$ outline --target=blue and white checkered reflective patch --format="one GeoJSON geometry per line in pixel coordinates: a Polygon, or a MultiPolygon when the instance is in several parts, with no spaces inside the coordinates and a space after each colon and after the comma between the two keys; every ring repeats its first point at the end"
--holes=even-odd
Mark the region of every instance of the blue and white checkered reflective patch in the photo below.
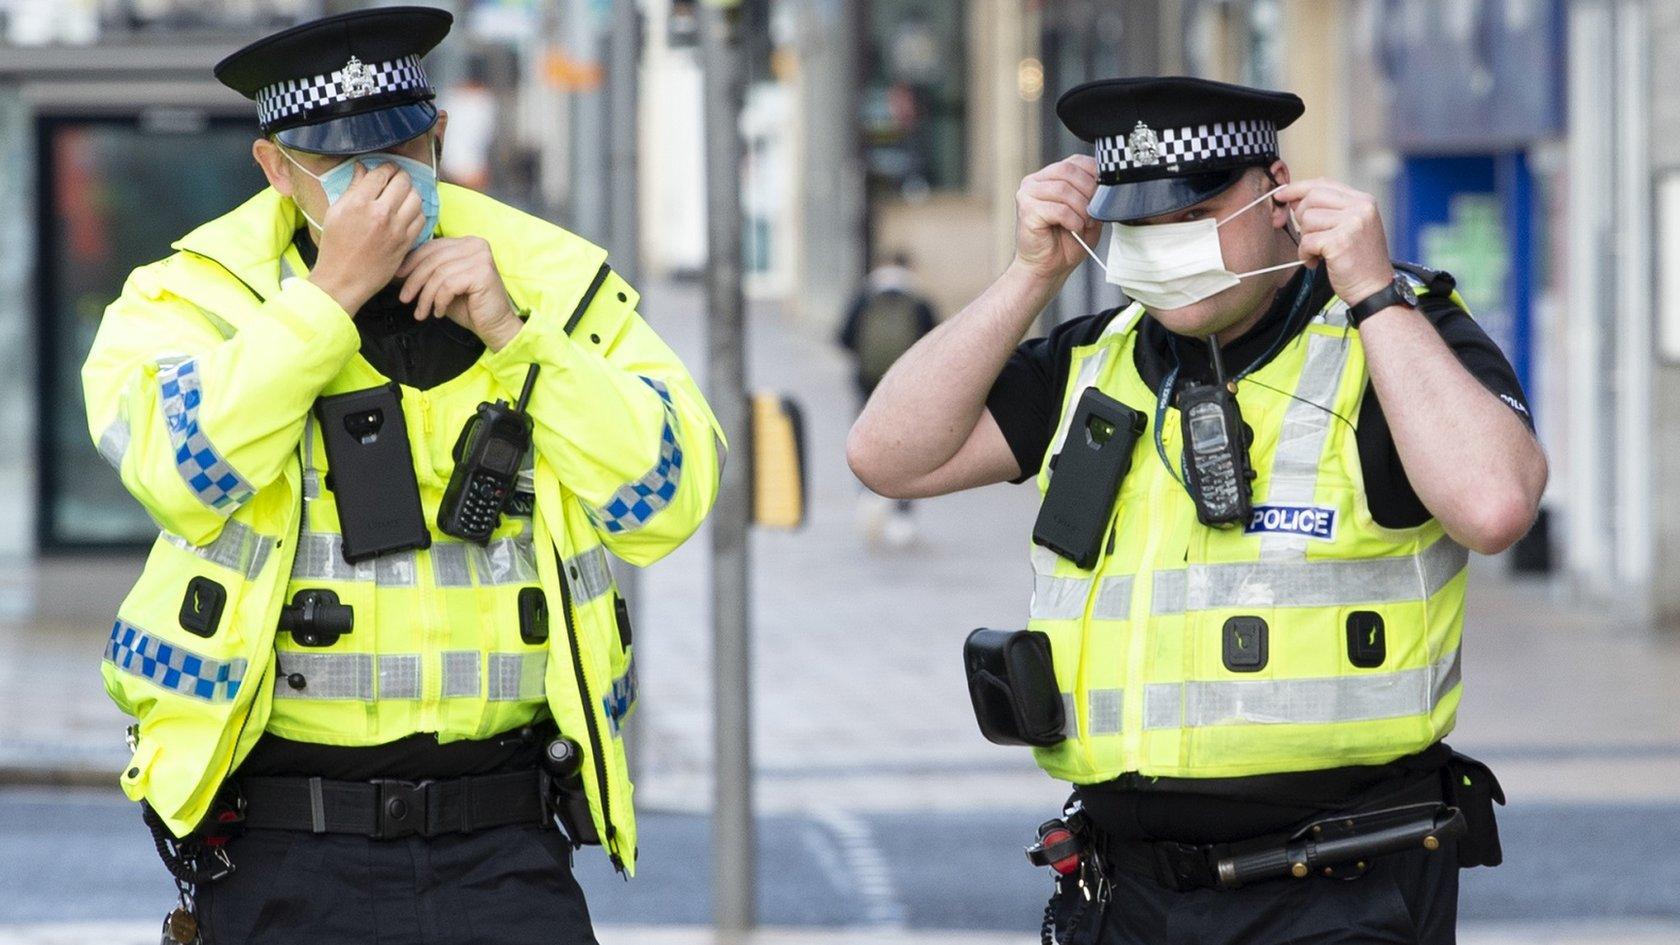
{"type": "Polygon", "coordinates": [[[637,687],[633,654],[623,675],[613,681],[610,691],[603,698],[603,706],[612,730],[616,734],[619,730],[622,720],[629,714],[635,703],[637,695],[637,687]]]}
{"type": "Polygon", "coordinates": [[[166,642],[119,618],[115,623],[104,656],[105,660],[123,671],[145,679],[167,690],[211,702],[231,702],[238,692],[246,672],[247,660],[241,659],[225,662],[202,656],[178,645],[166,642]]]}
{"type": "Polygon", "coordinates": [[[669,391],[664,383],[644,376],[640,379],[657,392],[663,402],[664,416],[659,457],[653,469],[638,480],[620,487],[604,506],[591,510],[592,519],[609,533],[623,533],[642,527],[653,515],[667,507],[675,497],[681,478],[683,454],[675,435],[676,414],[669,391]]]}
{"type": "Polygon", "coordinates": [[[1267,505],[1253,507],[1251,518],[1245,529],[1247,534],[1266,533],[1284,533],[1300,535],[1313,539],[1330,540],[1334,538],[1336,513],[1334,509],[1321,507],[1285,505],[1267,505]]]}
{"type": "Polygon", "coordinates": [[[199,426],[197,416],[201,395],[195,360],[189,358],[163,366],[158,377],[160,398],[180,475],[201,501],[212,508],[225,511],[235,508],[255,494],[254,488],[221,457],[199,426]]]}

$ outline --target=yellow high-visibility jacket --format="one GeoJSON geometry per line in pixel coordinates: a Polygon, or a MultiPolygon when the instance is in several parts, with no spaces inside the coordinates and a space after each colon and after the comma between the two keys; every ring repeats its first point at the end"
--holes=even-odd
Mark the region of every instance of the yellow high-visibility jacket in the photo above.
{"type": "Polygon", "coordinates": [[[141,577],[119,609],[102,667],[107,691],[138,722],[136,748],[120,782],[130,798],[148,802],[178,836],[196,828],[220,787],[265,730],[320,743],[375,744],[418,731],[437,731],[440,741],[485,736],[545,712],[583,747],[584,782],[597,830],[615,866],[633,873],[636,849],[632,791],[618,726],[634,699],[630,639],[616,618],[617,597],[605,553],[642,566],[669,553],[697,529],[715,498],[724,446],[715,418],[684,366],[636,313],[637,293],[606,266],[605,252],[569,232],[462,188],[442,184],[439,235],[483,237],[525,326],[504,349],[486,353],[466,373],[428,392],[403,389],[403,407],[429,524],[454,461],[450,453],[462,423],[480,400],[516,398],[531,363],[541,367],[529,408],[536,425],[528,478],[530,514],[507,516],[486,549],[434,536],[434,546],[348,566],[338,552],[338,520],[311,411],[318,396],[385,383],[363,357],[354,322],[330,297],[305,279],[291,239],[302,221],[293,202],[270,189],[176,242],[174,255],[135,270],[104,318],[83,372],[90,429],[101,451],[161,529],[141,577]],[[315,650],[276,632],[282,606],[303,587],[333,589],[369,629],[315,650]],[[516,597],[539,588],[551,619],[546,641],[522,636],[516,597]]]}
{"type": "Polygon", "coordinates": [[[1298,335],[1236,387],[1243,420],[1252,428],[1253,518],[1237,528],[1203,526],[1176,470],[1160,459],[1154,437],[1174,464],[1183,451],[1179,411],[1159,402],[1134,365],[1141,305],[1118,313],[1096,341],[1073,349],[1059,427],[1036,481],[1043,491],[1054,476],[1048,459],[1060,450],[1084,447],[1085,431],[1068,429],[1083,390],[1091,386],[1148,416],[1095,565],[1084,570],[1037,544],[1030,549],[1036,577],[1028,627],[1048,634],[1067,719],[1066,741],[1034,752],[1041,767],[1058,778],[1089,785],[1134,772],[1145,777],[1220,778],[1386,763],[1434,744],[1451,730],[1462,691],[1459,659],[1468,553],[1433,519],[1415,528],[1388,529],[1374,522],[1365,495],[1353,419],[1367,393],[1368,377],[1360,336],[1345,324],[1346,304],[1333,298],[1298,335]]]}

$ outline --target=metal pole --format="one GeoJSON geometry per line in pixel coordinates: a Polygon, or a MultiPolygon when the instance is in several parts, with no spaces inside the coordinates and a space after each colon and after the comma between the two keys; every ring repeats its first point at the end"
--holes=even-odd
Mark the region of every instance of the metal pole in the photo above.
{"type": "Polygon", "coordinates": [[[743,269],[740,175],[741,149],[739,122],[744,100],[744,64],[740,45],[738,5],[715,0],[703,6],[700,16],[704,73],[705,163],[708,239],[707,291],[710,400],[725,434],[738,457],[724,466],[719,497],[711,516],[714,701],[714,793],[712,869],[714,923],[720,931],[740,933],[756,923],[754,896],[755,844],[751,787],[749,588],[748,547],[749,500],[747,474],[747,396],[745,387],[743,269]]]}
{"type": "MultiPolygon", "coordinates": [[[[637,0],[614,0],[608,47],[606,74],[610,137],[609,156],[605,172],[608,176],[608,206],[609,262],[621,277],[635,286],[639,275],[639,212],[638,197],[639,69],[641,54],[641,23],[637,0]]],[[[645,640],[646,627],[640,613],[641,570],[625,564],[618,572],[618,585],[640,639],[645,640]]],[[[639,772],[642,754],[643,716],[638,712],[629,716],[625,738],[628,760],[633,773],[639,772]]],[[[641,672],[646,672],[646,656],[637,656],[641,672]]],[[[637,648],[646,654],[645,646],[637,648]]]]}

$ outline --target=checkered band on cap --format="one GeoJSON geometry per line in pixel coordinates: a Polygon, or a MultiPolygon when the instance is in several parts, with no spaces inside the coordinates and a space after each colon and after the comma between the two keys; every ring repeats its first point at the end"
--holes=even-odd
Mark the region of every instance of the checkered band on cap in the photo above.
{"type": "Polygon", "coordinates": [[[1166,129],[1157,131],[1140,123],[1128,134],[1100,137],[1095,142],[1100,181],[1104,183],[1118,183],[1125,179],[1141,179],[1148,176],[1137,172],[1157,169],[1175,173],[1191,170],[1197,165],[1236,158],[1268,156],[1277,154],[1277,127],[1272,121],[1246,120],[1166,129]]]}
{"type": "Polygon", "coordinates": [[[260,124],[266,128],[288,120],[307,116],[318,110],[368,97],[414,90],[430,92],[431,86],[416,54],[378,63],[363,63],[354,56],[344,67],[327,74],[283,81],[259,90],[256,97],[260,124]]]}

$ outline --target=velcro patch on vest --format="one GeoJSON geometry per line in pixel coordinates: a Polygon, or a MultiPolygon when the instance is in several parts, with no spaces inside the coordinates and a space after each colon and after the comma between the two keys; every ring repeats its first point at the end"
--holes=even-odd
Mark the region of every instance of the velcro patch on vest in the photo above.
{"type": "Polygon", "coordinates": [[[1266,505],[1253,507],[1251,518],[1245,529],[1247,534],[1270,533],[1295,534],[1318,540],[1332,540],[1335,532],[1335,509],[1312,506],[1266,505]]]}

